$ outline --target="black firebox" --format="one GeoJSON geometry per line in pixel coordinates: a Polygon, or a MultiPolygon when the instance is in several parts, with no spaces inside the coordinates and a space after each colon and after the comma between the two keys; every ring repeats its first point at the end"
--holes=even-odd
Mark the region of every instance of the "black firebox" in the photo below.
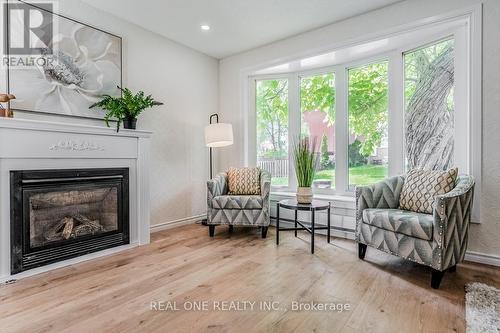
{"type": "Polygon", "coordinates": [[[32,268],[129,243],[129,168],[105,168],[99,169],[26,170],[10,172],[11,198],[11,273],[15,274],[32,268]]]}

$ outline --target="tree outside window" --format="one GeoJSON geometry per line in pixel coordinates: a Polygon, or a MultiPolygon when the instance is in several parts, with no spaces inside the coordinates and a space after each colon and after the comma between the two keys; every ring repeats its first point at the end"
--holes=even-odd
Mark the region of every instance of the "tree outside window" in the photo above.
{"type": "Polygon", "coordinates": [[[405,86],[405,154],[408,169],[416,168],[444,170],[452,167],[454,163],[454,101],[453,97],[454,87],[454,39],[449,39],[432,45],[409,52],[404,55],[405,86]]]}
{"type": "MultiPolygon", "coordinates": [[[[388,176],[388,61],[385,60],[347,69],[347,126],[348,139],[347,156],[337,156],[335,127],[336,119],[336,80],[334,72],[307,76],[299,76],[300,100],[300,133],[289,133],[294,137],[307,134],[316,140],[319,168],[313,183],[314,188],[331,189],[335,188],[335,177],[345,176],[336,174],[336,167],[339,160],[348,165],[348,186],[372,184],[388,176]]],[[[445,169],[452,166],[454,153],[454,39],[448,39],[403,54],[404,74],[404,86],[393,89],[404,89],[404,137],[400,138],[404,143],[407,168],[445,169]]],[[[256,80],[257,161],[259,166],[271,172],[273,186],[287,186],[289,182],[289,158],[288,153],[289,121],[295,124],[296,119],[289,119],[288,100],[288,79],[256,80]]]]}
{"type": "Polygon", "coordinates": [[[309,136],[317,142],[317,152],[320,156],[319,160],[318,171],[315,176],[313,187],[318,188],[334,188],[335,182],[335,163],[336,159],[335,150],[335,83],[334,74],[331,73],[305,77],[300,78],[301,128],[301,134],[309,136]]]}
{"type": "Polygon", "coordinates": [[[348,110],[349,132],[348,162],[349,170],[349,185],[363,185],[376,182],[388,176],[388,142],[387,138],[388,128],[388,61],[383,61],[348,70],[348,110]]]}
{"type": "Polygon", "coordinates": [[[257,149],[257,165],[268,171],[272,174],[272,185],[279,186],[286,186],[288,183],[288,80],[260,80],[256,82],[256,115],[257,149]]]}

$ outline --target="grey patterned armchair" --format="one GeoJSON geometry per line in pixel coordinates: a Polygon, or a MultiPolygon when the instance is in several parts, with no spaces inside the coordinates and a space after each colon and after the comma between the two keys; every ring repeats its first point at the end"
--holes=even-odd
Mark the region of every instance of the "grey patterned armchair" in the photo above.
{"type": "Polygon", "coordinates": [[[431,287],[437,289],[446,270],[455,271],[456,265],[464,259],[467,243],[468,232],[473,198],[474,182],[472,176],[462,175],[457,178],[455,188],[446,194],[435,196],[433,214],[416,213],[408,211],[399,210],[399,197],[405,180],[405,176],[397,176],[369,186],[360,186],[356,188],[356,240],[358,244],[359,258],[364,259],[367,245],[397,256],[432,267],[431,287]]]}
{"type": "Polygon", "coordinates": [[[209,227],[209,234],[213,238],[216,225],[229,225],[231,232],[233,225],[240,226],[257,226],[262,228],[262,238],[266,238],[268,227],[270,223],[270,196],[271,176],[267,171],[261,170],[260,175],[260,195],[228,195],[227,173],[220,173],[207,182],[207,204],[208,208],[207,215],[207,223],[209,227]]]}

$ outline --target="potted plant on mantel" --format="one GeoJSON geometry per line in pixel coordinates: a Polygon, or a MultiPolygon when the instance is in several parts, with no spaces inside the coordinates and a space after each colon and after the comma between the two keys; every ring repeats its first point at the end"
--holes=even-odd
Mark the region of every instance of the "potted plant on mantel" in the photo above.
{"type": "Polygon", "coordinates": [[[134,95],[128,88],[125,88],[117,87],[122,93],[122,97],[113,97],[109,95],[103,95],[100,101],[90,106],[89,108],[99,107],[107,111],[106,115],[104,117],[104,121],[109,128],[109,120],[117,120],[117,131],[119,131],[121,121],[125,129],[136,129],[137,117],[141,113],[147,108],[155,106],[163,105],[163,103],[157,101],[150,95],[145,96],[144,92],[141,91],[134,95]]]}
{"type": "Polygon", "coordinates": [[[316,172],[318,164],[318,155],[316,152],[316,141],[312,140],[308,137],[303,137],[296,141],[293,146],[295,167],[296,175],[298,183],[298,186],[296,195],[298,203],[305,204],[310,204],[313,199],[312,185],[316,172]]]}

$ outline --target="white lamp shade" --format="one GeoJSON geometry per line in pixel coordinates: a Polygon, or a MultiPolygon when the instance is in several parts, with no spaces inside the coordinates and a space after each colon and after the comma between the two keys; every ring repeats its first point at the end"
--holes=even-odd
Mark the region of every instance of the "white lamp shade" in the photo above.
{"type": "Polygon", "coordinates": [[[221,147],[228,146],[233,144],[233,134],[232,125],[227,123],[215,123],[209,125],[205,127],[205,142],[207,147],[221,147]]]}

